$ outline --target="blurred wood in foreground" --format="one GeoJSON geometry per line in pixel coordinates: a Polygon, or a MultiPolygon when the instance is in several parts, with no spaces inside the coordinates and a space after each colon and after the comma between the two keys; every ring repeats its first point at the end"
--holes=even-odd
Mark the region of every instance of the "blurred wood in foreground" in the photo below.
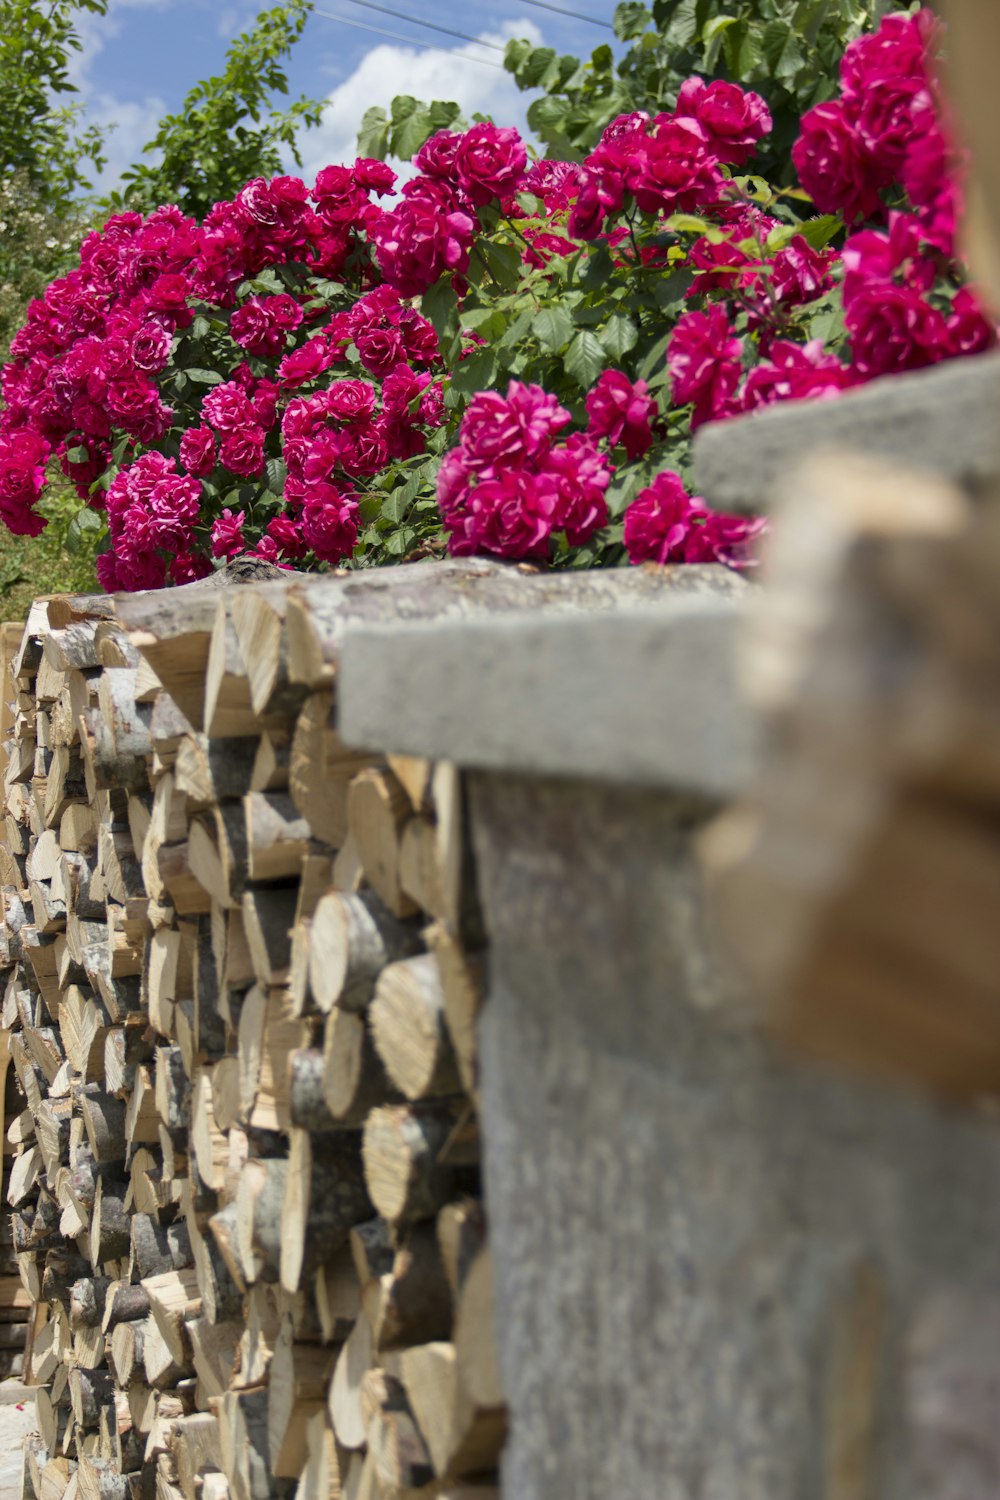
{"type": "Polygon", "coordinates": [[[718,819],[703,843],[727,936],[764,998],[774,1027],[790,1043],[826,1058],[966,1096],[1000,1086],[1000,599],[995,576],[999,521],[994,506],[975,508],[958,489],[940,479],[833,453],[813,460],[795,477],[794,498],[776,522],[767,589],[762,590],[745,661],[748,681],[768,724],[762,772],[742,805],[718,819]]]}

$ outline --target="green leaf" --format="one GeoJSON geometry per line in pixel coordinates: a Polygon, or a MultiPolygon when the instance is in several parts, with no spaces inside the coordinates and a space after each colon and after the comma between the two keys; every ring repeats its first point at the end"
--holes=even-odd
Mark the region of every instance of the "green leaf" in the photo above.
{"type": "Polygon", "coordinates": [[[652,15],[645,5],[633,0],[625,0],[614,9],[613,24],[616,35],[620,41],[630,41],[642,34],[652,20],[652,15]]]}
{"type": "Polygon", "coordinates": [[[792,83],[806,61],[796,31],[786,20],[775,19],[765,25],[761,38],[761,48],[764,60],[770,74],[784,82],[792,83]]]}
{"type": "Polygon", "coordinates": [[[367,158],[384,159],[389,150],[390,127],[388,118],[384,109],[373,105],[363,115],[357,142],[359,155],[367,158]]]}
{"type": "Polygon", "coordinates": [[[434,132],[435,128],[429,112],[421,107],[413,112],[397,127],[393,129],[391,139],[391,149],[393,155],[404,161],[410,161],[434,132]]]}
{"type": "Polygon", "coordinates": [[[452,386],[455,391],[465,395],[471,395],[480,390],[489,388],[495,381],[497,369],[497,358],[495,350],[489,346],[477,350],[459,363],[453,374],[452,386]]]}
{"type": "Polygon", "coordinates": [[[567,374],[584,390],[590,390],[605,364],[605,352],[599,339],[587,330],[580,330],[570,344],[563,359],[563,363],[567,374]]]}
{"type": "Polygon", "coordinates": [[[218,371],[193,367],[187,369],[183,372],[188,379],[199,384],[212,386],[222,383],[225,377],[218,371]]]}
{"type": "Polygon", "coordinates": [[[446,277],[436,283],[423,294],[421,305],[422,315],[432,323],[439,338],[442,342],[457,331],[458,321],[457,316],[458,300],[450,279],[446,277]]]}
{"type": "Polygon", "coordinates": [[[390,108],[391,119],[394,126],[400,124],[410,117],[423,106],[414,96],[398,95],[393,98],[390,108]]]}
{"type": "Polygon", "coordinates": [[[836,215],[829,214],[812,218],[798,226],[798,230],[804,237],[813,249],[819,250],[824,248],[843,228],[843,221],[836,215]]]}
{"type": "Polygon", "coordinates": [[[268,487],[277,496],[283,496],[287,477],[287,468],[285,463],[281,458],[271,457],[266,460],[266,471],[268,487]]]}
{"type": "Polygon", "coordinates": [[[209,320],[203,315],[195,315],[187,334],[194,340],[200,340],[204,338],[209,334],[211,327],[209,320]]]}
{"type": "Polygon", "coordinates": [[[77,445],[67,450],[66,455],[67,460],[71,463],[84,463],[88,461],[91,456],[87,447],[82,445],[77,445]]]}
{"type": "Polygon", "coordinates": [[[403,487],[392,492],[383,502],[380,511],[380,517],[394,525],[398,525],[402,520],[408,508],[412,497],[407,497],[403,487]]]}
{"type": "Polygon", "coordinates": [[[598,335],[604,349],[610,358],[619,360],[636,345],[638,338],[638,330],[631,318],[624,314],[614,314],[598,335]]]}
{"type": "Polygon", "coordinates": [[[712,227],[709,221],[699,216],[686,213],[675,213],[667,218],[664,223],[664,228],[681,233],[705,234],[712,227]]]}
{"type": "Polygon", "coordinates": [[[385,549],[388,554],[394,556],[403,556],[410,548],[418,535],[414,527],[402,527],[397,531],[391,533],[385,542],[385,549]]]}
{"type": "Polygon", "coordinates": [[[563,349],[574,335],[574,323],[572,318],[563,307],[556,305],[549,308],[544,308],[534,316],[531,326],[535,336],[545,349],[552,353],[556,353],[563,349]]]}
{"type": "Polygon", "coordinates": [[[92,549],[94,538],[105,530],[105,522],[102,515],[90,508],[85,508],[75,513],[71,520],[67,529],[65,542],[66,550],[72,555],[79,555],[88,546],[92,549]]]}
{"type": "Polygon", "coordinates": [[[520,280],[522,272],[522,263],[520,250],[514,246],[484,239],[479,242],[479,249],[493,278],[500,286],[509,291],[516,288],[520,280]]]}

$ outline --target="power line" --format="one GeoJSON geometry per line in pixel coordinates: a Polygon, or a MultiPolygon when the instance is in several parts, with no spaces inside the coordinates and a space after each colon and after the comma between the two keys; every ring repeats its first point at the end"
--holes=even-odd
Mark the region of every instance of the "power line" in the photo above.
{"type": "Polygon", "coordinates": [[[375,0],[349,0],[349,2],[369,10],[373,10],[427,29],[500,52],[505,51],[504,47],[494,42],[484,41],[477,37],[397,10],[380,4],[375,0]]]}
{"type": "MultiPolygon", "coordinates": [[[[400,33],[368,24],[314,8],[313,13],[326,19],[412,46],[420,50],[436,51],[452,57],[456,56],[455,50],[406,36],[400,33]]],[[[462,60],[469,61],[501,71],[505,71],[501,64],[495,63],[491,60],[472,55],[463,55],[462,60]]]]}
{"type": "Polygon", "coordinates": [[[563,16],[583,21],[610,31],[614,32],[614,27],[611,23],[583,13],[557,5],[548,3],[548,0],[519,0],[519,3],[531,5],[563,16]]]}

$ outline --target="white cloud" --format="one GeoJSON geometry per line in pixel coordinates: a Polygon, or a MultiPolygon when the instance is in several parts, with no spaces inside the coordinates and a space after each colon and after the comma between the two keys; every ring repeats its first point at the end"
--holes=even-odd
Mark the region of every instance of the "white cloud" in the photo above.
{"type": "Polygon", "coordinates": [[[153,163],[153,156],[143,156],[142,148],[155,134],[160,121],[167,112],[167,104],[158,96],[149,96],[139,101],[123,101],[110,94],[101,93],[88,100],[86,118],[88,123],[96,123],[106,130],[104,154],[107,158],[107,164],[100,176],[93,183],[94,190],[101,194],[112,192],[120,183],[122,172],[138,160],[153,163]]]}
{"type": "MultiPolygon", "coordinates": [[[[515,125],[526,133],[525,113],[530,97],[520,92],[510,74],[481,63],[485,56],[500,61],[499,52],[489,53],[470,44],[447,50],[413,48],[401,45],[380,44],[367,53],[353,73],[328,96],[318,128],[301,133],[299,143],[305,180],[310,183],[325,165],[352,161],[356,153],[356,136],[366,109],[375,106],[389,107],[394,96],[406,93],[427,102],[435,99],[457,102],[467,119],[474,113],[490,114],[501,125],[515,125]]],[[[543,38],[536,24],[525,20],[503,23],[501,29],[479,32],[479,40],[503,45],[513,37],[524,37],[539,46],[543,38]]]]}

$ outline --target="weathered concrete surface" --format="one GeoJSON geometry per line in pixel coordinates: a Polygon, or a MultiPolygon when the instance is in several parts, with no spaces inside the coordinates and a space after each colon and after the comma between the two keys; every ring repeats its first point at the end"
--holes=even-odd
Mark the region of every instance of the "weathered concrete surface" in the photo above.
{"type": "Polygon", "coordinates": [[[482,899],[490,941],[490,994],[481,1025],[484,1142],[503,1374],[513,1419],[503,1478],[505,1500],[996,1500],[1000,1490],[1000,1136],[995,1125],[944,1112],[928,1102],[813,1072],[773,1056],[717,971],[702,929],[702,902],[689,839],[692,813],[663,795],[481,774],[473,778],[471,801],[482,899]]]}
{"type": "Polygon", "coordinates": [[[742,418],[704,426],[695,437],[695,486],[716,508],[768,508],[792,469],[806,454],[826,448],[845,448],[931,470],[973,485],[1000,475],[1000,354],[988,354],[946,362],[929,370],[881,379],[835,398],[783,404],[742,418]]]}
{"type": "Polygon", "coordinates": [[[659,590],[651,589],[657,573],[609,574],[605,593],[595,592],[590,574],[548,608],[428,623],[401,621],[351,626],[341,649],[338,695],[339,730],[354,745],[390,745],[401,752],[446,757],[463,765],[672,787],[722,796],[743,783],[754,761],[755,722],[739,690],[735,662],[747,584],[726,570],[705,568],[661,573],[659,590]]]}
{"type": "Polygon", "coordinates": [[[25,1387],[17,1380],[0,1381],[0,1500],[20,1500],[21,1492],[22,1460],[21,1446],[26,1434],[37,1431],[34,1390],[25,1387]]]}

